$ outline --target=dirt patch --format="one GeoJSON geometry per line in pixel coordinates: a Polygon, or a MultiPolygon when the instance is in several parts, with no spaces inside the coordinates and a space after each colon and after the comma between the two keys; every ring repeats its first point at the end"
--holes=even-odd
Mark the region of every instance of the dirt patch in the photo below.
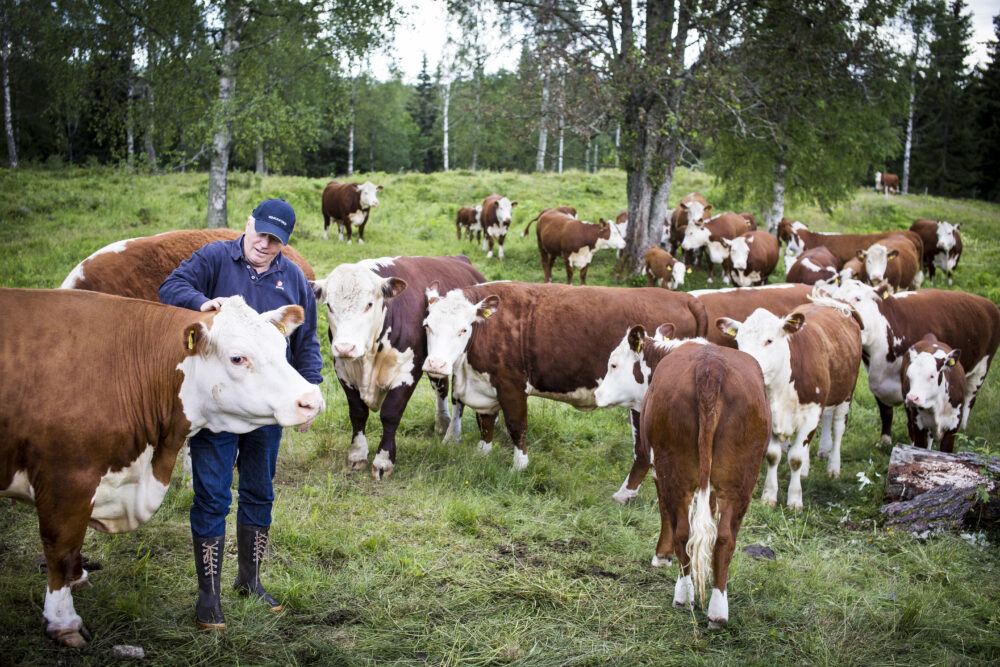
{"type": "Polygon", "coordinates": [[[589,541],[577,538],[570,539],[554,540],[548,543],[548,546],[555,551],[562,553],[571,553],[579,551],[592,549],[589,541]]]}

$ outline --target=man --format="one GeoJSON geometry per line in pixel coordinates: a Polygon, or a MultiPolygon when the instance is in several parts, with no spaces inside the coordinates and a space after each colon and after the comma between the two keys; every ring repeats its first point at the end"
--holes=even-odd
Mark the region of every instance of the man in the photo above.
{"type": "MultiPolygon", "coordinates": [[[[262,587],[259,577],[260,564],[267,547],[273,497],[273,480],[282,427],[272,424],[244,434],[218,433],[203,429],[190,438],[194,497],[190,518],[198,580],[197,625],[201,630],[220,630],[226,627],[219,598],[226,520],[232,499],[230,490],[234,463],[239,473],[239,494],[237,518],[238,573],[234,586],[240,593],[254,595],[264,600],[273,611],[281,611],[281,604],[262,587]]],[[[159,287],[159,297],[163,303],[201,311],[218,310],[227,297],[239,294],[259,313],[294,303],[305,310],[305,322],[289,336],[288,359],[307,382],[322,383],[322,358],[316,333],[317,315],[314,294],[301,269],[282,255],[280,250],[287,244],[295,223],[294,209],[282,199],[268,199],[261,203],[248,218],[244,235],[233,241],[218,241],[204,246],[182,263],[159,287]]],[[[300,432],[308,429],[312,422],[297,427],[300,432]]]]}

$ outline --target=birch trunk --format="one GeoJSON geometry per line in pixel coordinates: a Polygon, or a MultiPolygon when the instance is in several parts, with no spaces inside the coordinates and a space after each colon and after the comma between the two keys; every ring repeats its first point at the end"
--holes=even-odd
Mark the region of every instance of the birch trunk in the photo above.
{"type": "Polygon", "coordinates": [[[480,120],[481,88],[482,68],[477,65],[476,72],[474,124],[473,145],[472,161],[471,168],[474,173],[477,169],[477,162],[480,132],[480,120]]]}
{"type": "Polygon", "coordinates": [[[443,126],[443,146],[442,144],[443,170],[449,172],[449,119],[450,97],[450,82],[445,84],[442,90],[443,112],[442,122],[443,126]]]}
{"type": "Polygon", "coordinates": [[[550,92],[550,75],[546,71],[543,84],[542,97],[541,118],[536,159],[535,171],[545,171],[545,158],[547,147],[548,111],[550,92]]]}
{"type": "Polygon", "coordinates": [[[780,162],[775,166],[772,203],[770,212],[767,222],[767,230],[772,234],[776,233],[778,224],[783,217],[785,196],[785,182],[787,167],[784,162],[780,162]]]}
{"type": "Polygon", "coordinates": [[[348,156],[347,172],[347,176],[352,176],[354,172],[355,127],[355,110],[357,81],[356,76],[352,83],[349,116],[348,156]]]}
{"type": "Polygon", "coordinates": [[[128,75],[128,86],[126,104],[126,144],[127,166],[130,171],[134,169],[135,152],[134,147],[135,142],[134,117],[134,82],[130,63],[128,75]]]}
{"type": "Polygon", "coordinates": [[[146,109],[148,122],[146,126],[144,140],[144,149],[150,169],[155,171],[157,158],[154,144],[155,130],[155,110],[154,83],[155,67],[157,59],[156,49],[149,39],[147,45],[147,84],[145,89],[146,109]]]}
{"type": "Polygon", "coordinates": [[[11,168],[16,168],[18,164],[18,157],[13,130],[10,85],[9,63],[11,48],[11,41],[5,28],[0,35],[0,60],[2,60],[2,70],[4,105],[4,125],[8,156],[8,163],[11,168]]]}
{"type": "Polygon", "coordinates": [[[562,175],[563,171],[564,145],[564,136],[565,132],[564,123],[564,119],[561,114],[559,120],[558,143],[558,173],[562,175]]]}
{"type": "Polygon", "coordinates": [[[237,73],[236,69],[235,54],[239,46],[242,29],[249,10],[238,0],[226,0],[225,9],[222,50],[219,64],[219,89],[212,145],[212,154],[210,159],[207,222],[208,228],[227,228],[227,175],[232,139],[232,100],[235,90],[237,73]]]}
{"type": "Polygon", "coordinates": [[[256,150],[256,174],[259,176],[264,177],[268,175],[265,159],[265,153],[263,141],[259,141],[256,150]]]}

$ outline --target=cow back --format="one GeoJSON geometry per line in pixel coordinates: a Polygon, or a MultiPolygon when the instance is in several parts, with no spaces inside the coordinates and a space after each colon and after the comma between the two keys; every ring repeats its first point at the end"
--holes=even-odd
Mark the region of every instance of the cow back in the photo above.
{"type": "MultiPolygon", "coordinates": [[[[779,317],[786,315],[800,305],[808,302],[808,296],[813,292],[813,287],[808,285],[788,284],[777,284],[768,286],[757,287],[696,290],[689,293],[699,299],[705,307],[709,323],[713,323],[720,317],[728,317],[735,320],[743,321],[758,308],[764,308],[779,317]]],[[[737,345],[734,339],[725,335],[712,325],[707,333],[708,340],[718,345],[735,349],[737,345]]]]}
{"type": "Polygon", "coordinates": [[[322,196],[322,215],[338,219],[345,219],[348,214],[361,210],[361,195],[356,183],[344,183],[332,181],[324,188],[322,196]]]}
{"type": "Polygon", "coordinates": [[[827,406],[843,403],[852,397],[862,360],[861,329],[859,316],[848,309],[836,308],[818,304],[804,304],[791,311],[805,316],[805,324],[788,339],[791,359],[791,379],[801,404],[820,402],[827,406]]]}
{"type": "Polygon", "coordinates": [[[786,281],[790,283],[814,284],[820,280],[830,281],[836,278],[838,274],[837,260],[825,246],[819,246],[801,253],[794,265],[786,272],[786,281]]]}
{"type": "Polygon", "coordinates": [[[917,233],[907,230],[892,230],[867,234],[846,234],[813,232],[809,230],[802,229],[796,232],[803,241],[803,246],[805,250],[820,246],[824,244],[837,260],[839,269],[848,261],[857,256],[858,251],[866,250],[870,246],[890,236],[899,234],[909,239],[917,250],[919,256],[923,256],[923,242],[917,233]]]}

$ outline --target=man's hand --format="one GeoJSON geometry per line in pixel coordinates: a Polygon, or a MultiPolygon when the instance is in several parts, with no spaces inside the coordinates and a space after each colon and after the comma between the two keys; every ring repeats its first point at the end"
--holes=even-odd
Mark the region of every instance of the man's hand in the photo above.
{"type": "Polygon", "coordinates": [[[200,306],[200,311],[204,312],[214,310],[219,310],[226,301],[228,297],[218,297],[207,301],[200,306]]]}

